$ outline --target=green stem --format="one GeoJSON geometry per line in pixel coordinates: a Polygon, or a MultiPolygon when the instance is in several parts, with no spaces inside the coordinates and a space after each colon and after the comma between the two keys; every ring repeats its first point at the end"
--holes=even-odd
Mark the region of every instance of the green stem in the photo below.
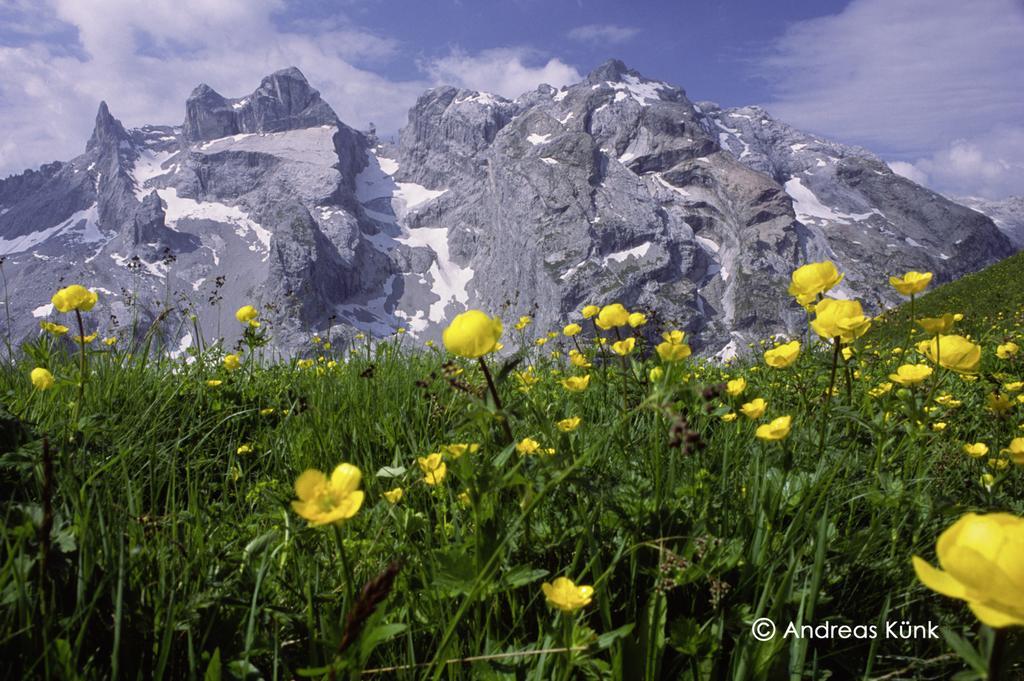
{"type": "Polygon", "coordinates": [[[506,439],[506,444],[511,444],[514,439],[510,426],[504,413],[502,403],[492,376],[486,363],[482,355],[478,361],[487,383],[489,391],[494,401],[495,405],[506,439]]]}
{"type": "Polygon", "coordinates": [[[837,337],[833,339],[834,347],[829,386],[823,411],[819,439],[819,444],[818,451],[819,457],[823,454],[827,427],[832,395],[834,389],[838,365],[838,361],[841,350],[841,340],[837,337]]]}
{"type": "Polygon", "coordinates": [[[347,558],[347,554],[345,548],[340,524],[335,523],[333,526],[341,562],[345,578],[346,601],[342,613],[343,620],[348,610],[354,606],[354,579],[352,570],[347,558]]]}
{"type": "Polygon", "coordinates": [[[994,629],[994,639],[988,662],[988,666],[987,681],[998,681],[1002,676],[1002,668],[1005,660],[1006,638],[1006,628],[994,629]]]}

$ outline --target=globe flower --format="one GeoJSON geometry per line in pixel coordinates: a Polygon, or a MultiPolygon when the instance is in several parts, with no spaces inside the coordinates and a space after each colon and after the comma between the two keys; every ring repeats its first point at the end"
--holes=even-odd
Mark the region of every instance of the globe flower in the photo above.
{"type": "Polygon", "coordinates": [[[329,478],[319,470],[311,469],[305,471],[295,480],[295,490],[298,500],[292,502],[292,508],[299,515],[307,520],[312,527],[333,523],[338,523],[351,518],[357,513],[363,502],[364,492],[358,489],[361,481],[361,471],[355,466],[345,462],[335,467],[329,478]]]}
{"type": "Polygon", "coordinates": [[[69,332],[69,327],[48,321],[40,321],[40,325],[41,329],[55,336],[60,336],[69,332]]]}
{"type": "Polygon", "coordinates": [[[633,328],[637,328],[647,323],[647,317],[643,313],[637,312],[633,312],[628,317],[628,324],[633,328]]]}
{"type": "Polygon", "coordinates": [[[917,345],[917,349],[931,361],[956,372],[964,374],[977,374],[980,365],[981,351],[980,346],[959,335],[939,335],[928,341],[923,341],[917,345]]]}
{"type": "Polygon", "coordinates": [[[762,440],[769,441],[778,441],[786,438],[791,431],[792,417],[788,415],[777,418],[766,424],[759,426],[755,432],[756,437],[762,440]]]}
{"type": "Polygon", "coordinates": [[[1024,582],[1021,578],[1021,567],[1024,562],[1024,519],[1005,513],[979,514],[967,513],[940,535],[936,545],[936,551],[941,569],[937,569],[919,557],[913,556],[913,566],[918,578],[926,587],[943,595],[965,601],[975,615],[982,623],[995,628],[1024,624],[1024,582]]]}
{"type": "Polygon", "coordinates": [[[581,422],[581,417],[572,417],[564,419],[557,422],[556,425],[559,430],[566,433],[571,432],[577,429],[581,422]]]}
{"type": "Polygon", "coordinates": [[[680,342],[672,342],[666,341],[658,344],[655,348],[658,355],[663,362],[670,363],[677,362],[687,358],[692,354],[692,350],[688,344],[680,342]]]}
{"type": "Polygon", "coordinates": [[[808,305],[818,294],[826,292],[842,281],[844,275],[840,274],[832,261],[815,262],[803,266],[794,271],[791,276],[791,283],[788,290],[789,294],[797,298],[802,305],[808,305]]]}
{"type": "Polygon", "coordinates": [[[1011,440],[1009,447],[1001,449],[1001,453],[1007,455],[1017,464],[1024,465],[1024,437],[1017,437],[1011,440]]]}
{"type": "Polygon", "coordinates": [[[424,482],[429,485],[433,486],[442,482],[446,475],[447,469],[446,464],[443,462],[441,453],[435,452],[425,457],[418,457],[417,462],[424,475],[424,482]]]}
{"type": "Polygon", "coordinates": [[[930,318],[922,318],[916,321],[927,333],[934,335],[949,333],[953,329],[957,315],[947,313],[940,317],[930,318]]]}
{"type": "Polygon", "coordinates": [[[811,323],[812,329],[821,337],[827,339],[838,337],[844,342],[849,342],[863,335],[870,328],[871,321],[863,313],[861,305],[858,301],[825,298],[815,306],[815,318],[811,323]]]}
{"type": "Polygon", "coordinates": [[[871,397],[879,397],[888,393],[892,390],[893,386],[892,382],[884,382],[873,388],[868,391],[871,397]]]}
{"type": "Polygon", "coordinates": [[[252,453],[253,449],[252,445],[248,444],[244,444],[239,446],[236,450],[236,455],[244,455],[252,453]]]}
{"type": "Polygon", "coordinates": [[[51,372],[45,368],[37,367],[30,372],[30,379],[33,385],[36,389],[41,391],[49,389],[54,386],[55,380],[51,372]]]}
{"type": "Polygon", "coordinates": [[[117,343],[117,337],[112,336],[110,337],[105,337],[102,341],[106,346],[111,347],[117,343]]]}
{"type": "Polygon", "coordinates": [[[531,324],[533,320],[531,316],[523,315],[519,319],[515,325],[515,329],[520,330],[524,329],[531,324]]]}
{"type": "Polygon", "coordinates": [[[248,324],[251,326],[258,326],[257,318],[259,313],[252,305],[245,305],[237,310],[235,314],[236,319],[239,323],[248,324]]]}
{"type": "Polygon", "coordinates": [[[974,458],[981,458],[989,453],[989,447],[985,444],[980,442],[976,442],[971,444],[966,444],[962,447],[965,453],[974,458]]]}
{"type": "Polygon", "coordinates": [[[73,338],[75,342],[84,345],[92,343],[98,336],[98,332],[94,332],[86,336],[76,335],[73,338]]]}
{"type": "Polygon", "coordinates": [[[582,392],[586,390],[589,385],[591,375],[587,374],[582,376],[572,376],[562,380],[561,383],[565,389],[571,392],[582,392]]]}
{"type": "Polygon", "coordinates": [[[528,455],[536,453],[540,448],[540,443],[531,438],[528,437],[523,439],[515,445],[516,452],[522,455],[528,455]]]}
{"type": "Polygon", "coordinates": [[[223,381],[218,379],[210,379],[205,382],[208,387],[214,388],[222,385],[223,381]]]}
{"type": "Polygon", "coordinates": [[[94,292],[87,289],[83,286],[75,284],[62,289],[52,296],[51,301],[55,308],[60,312],[65,313],[75,311],[90,311],[98,300],[98,295],[94,292]]]}
{"type": "Polygon", "coordinates": [[[223,360],[223,365],[227,370],[232,371],[239,369],[241,366],[241,357],[237,354],[227,354],[223,360]]]}
{"type": "Polygon", "coordinates": [[[786,368],[793,364],[799,356],[801,348],[800,341],[794,340],[789,342],[775,347],[765,352],[764,357],[766,364],[774,368],[786,368]]]}
{"type": "Polygon", "coordinates": [[[913,386],[921,383],[931,376],[933,372],[932,368],[924,364],[917,364],[913,365],[906,364],[899,366],[896,372],[889,375],[889,378],[894,382],[902,386],[913,386]]]}
{"type": "Polygon", "coordinates": [[[558,577],[551,583],[544,582],[541,587],[548,604],[567,614],[573,613],[591,603],[593,595],[593,590],[592,586],[577,585],[571,580],[565,577],[558,577]]]}
{"type": "Polygon", "coordinates": [[[570,361],[574,366],[582,368],[590,368],[592,365],[587,359],[585,355],[575,348],[569,351],[569,357],[570,361]]]}
{"type": "Polygon", "coordinates": [[[574,336],[578,334],[582,331],[582,327],[578,324],[574,323],[571,323],[565,326],[564,326],[562,331],[565,336],[570,337],[574,336]]]}
{"type": "Polygon", "coordinates": [[[765,412],[767,408],[767,402],[762,398],[755,398],[755,399],[742,405],[740,411],[750,419],[754,420],[760,418],[765,412]]]}
{"type": "Polygon", "coordinates": [[[618,303],[613,303],[600,309],[595,322],[598,327],[605,330],[625,326],[629,320],[629,313],[624,306],[618,303]]]}
{"type": "Polygon", "coordinates": [[[453,460],[457,460],[466,453],[474,454],[478,452],[480,447],[479,443],[454,443],[443,446],[442,448],[442,452],[453,460]]]}
{"type": "Polygon", "coordinates": [[[727,422],[732,422],[736,420],[737,416],[736,412],[731,412],[724,414],[720,417],[722,421],[727,422]]]}
{"type": "Polygon", "coordinates": [[[740,378],[729,380],[726,384],[726,390],[727,394],[733,397],[736,397],[740,395],[745,391],[747,384],[745,378],[740,377],[740,378]]]}
{"type": "Polygon", "coordinates": [[[648,378],[651,383],[657,383],[661,381],[665,374],[664,370],[661,366],[657,366],[652,368],[648,372],[648,378]]]}
{"type": "Polygon", "coordinates": [[[1019,351],[1019,346],[1013,342],[1006,342],[1008,343],[1001,344],[997,346],[996,354],[999,359],[1006,360],[1011,359],[1017,355],[1019,351]]]}
{"type": "Polygon", "coordinates": [[[612,350],[617,354],[621,356],[625,356],[629,354],[634,350],[636,340],[634,337],[630,337],[623,340],[618,341],[612,344],[612,350]]]}
{"type": "Polygon", "coordinates": [[[901,295],[910,296],[921,292],[925,290],[933,278],[933,274],[930,272],[923,273],[914,271],[906,272],[903,277],[890,276],[889,282],[901,295]]]}
{"type": "Polygon", "coordinates": [[[1012,400],[1007,396],[996,392],[986,395],[986,408],[998,416],[1002,416],[1009,412],[1013,407],[1012,400]]]}
{"type": "Polygon", "coordinates": [[[383,493],[382,496],[389,504],[394,505],[398,503],[402,499],[404,492],[401,487],[396,487],[383,493]]]}
{"type": "Polygon", "coordinates": [[[582,309],[581,314],[585,319],[589,319],[594,317],[599,314],[601,308],[595,305],[587,305],[582,309]]]}
{"type": "Polygon", "coordinates": [[[470,310],[456,316],[443,333],[443,342],[448,351],[456,355],[471,359],[479,358],[495,350],[503,331],[502,322],[496,317],[492,318],[480,310],[470,310]]]}

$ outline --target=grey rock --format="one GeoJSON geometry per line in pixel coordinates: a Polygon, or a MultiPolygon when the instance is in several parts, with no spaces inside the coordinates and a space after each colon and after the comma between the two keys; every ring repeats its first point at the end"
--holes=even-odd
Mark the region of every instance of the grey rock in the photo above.
{"type": "Polygon", "coordinates": [[[996,225],[1018,250],[1024,248],[1024,196],[1013,196],[1000,200],[992,200],[975,197],[949,197],[954,201],[986,216],[996,225]]]}

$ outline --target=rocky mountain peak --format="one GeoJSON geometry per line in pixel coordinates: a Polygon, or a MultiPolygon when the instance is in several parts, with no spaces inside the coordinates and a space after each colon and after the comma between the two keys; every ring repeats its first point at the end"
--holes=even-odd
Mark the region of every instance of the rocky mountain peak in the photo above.
{"type": "Polygon", "coordinates": [[[131,140],[122,123],[112,116],[105,101],[101,101],[96,116],[94,130],[86,146],[87,151],[111,145],[119,145],[122,140],[131,140]]]}
{"type": "Polygon", "coordinates": [[[631,75],[637,78],[642,78],[641,74],[631,69],[623,62],[617,59],[609,59],[589,73],[586,78],[586,83],[613,82],[618,82],[622,81],[625,75],[631,75]]]}

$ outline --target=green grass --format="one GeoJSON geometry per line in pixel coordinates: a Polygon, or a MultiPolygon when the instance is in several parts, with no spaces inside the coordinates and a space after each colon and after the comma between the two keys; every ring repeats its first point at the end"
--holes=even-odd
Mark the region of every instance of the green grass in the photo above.
{"type": "MultiPolygon", "coordinates": [[[[530,351],[490,362],[505,410],[498,412],[477,364],[420,347],[404,335],[345,354],[312,345],[314,365],[261,362],[258,350],[245,353],[243,368],[228,372],[216,345],[188,364],[97,345],[90,350],[81,401],[77,350],[47,336],[23,349],[22,359],[0,371],[0,497],[3,501],[0,560],[0,654],[3,678],[356,678],[360,677],[398,679],[773,679],[786,678],[948,678],[986,657],[994,639],[962,603],[925,590],[916,579],[909,558],[915,553],[934,563],[937,534],[968,510],[1024,512],[1022,470],[965,456],[964,442],[986,441],[994,455],[1021,431],[1024,403],[999,417],[985,410],[986,396],[1024,378],[1021,360],[997,360],[994,345],[1022,333],[1019,257],[915,300],[918,313],[958,312],[984,350],[982,374],[973,382],[942,369],[919,388],[868,394],[915,351],[892,353],[906,342],[907,330],[892,313],[838,368],[836,396],[827,399],[833,354],[824,346],[805,350],[796,366],[773,371],[755,358],[730,368],[683,361],[652,384],[648,370],[660,362],[642,342],[629,362],[602,361],[602,351],[587,343],[592,381],[585,393],[567,393],[559,380],[579,372],[564,359],[573,342],[563,337],[533,346],[545,329],[506,332],[505,343],[530,351]],[[366,499],[355,517],[339,526],[311,527],[292,510],[293,482],[308,467],[328,472],[341,461],[361,468],[366,499]],[[888,620],[941,623],[950,640],[754,640],[749,625],[762,616],[780,623],[873,625],[888,620]],[[570,616],[547,605],[540,585],[561,575],[594,587],[593,602],[570,616]],[[448,459],[442,484],[426,485],[416,460],[451,443],[479,443],[480,451],[448,459]],[[755,439],[756,426],[784,413],[794,416],[792,433],[780,443],[755,439]],[[767,414],[758,420],[720,418],[756,396],[768,400],[767,414]],[[531,436],[555,454],[520,456],[506,437],[503,418],[517,441],[531,436]],[[27,377],[34,365],[50,368],[59,382],[51,390],[35,391],[27,377]],[[720,382],[742,375],[749,384],[741,397],[725,395],[720,382]],[[539,380],[525,392],[515,374],[531,364],[539,380]],[[554,423],[572,415],[583,419],[577,431],[562,434],[554,423]],[[405,491],[395,506],[380,496],[397,485],[405,491]],[[959,408],[931,401],[946,393],[961,401],[959,408]]],[[[1021,643],[1015,633],[1009,637],[1010,665],[1021,643]]],[[[102,301],[86,318],[103,319],[102,301]]]]}

